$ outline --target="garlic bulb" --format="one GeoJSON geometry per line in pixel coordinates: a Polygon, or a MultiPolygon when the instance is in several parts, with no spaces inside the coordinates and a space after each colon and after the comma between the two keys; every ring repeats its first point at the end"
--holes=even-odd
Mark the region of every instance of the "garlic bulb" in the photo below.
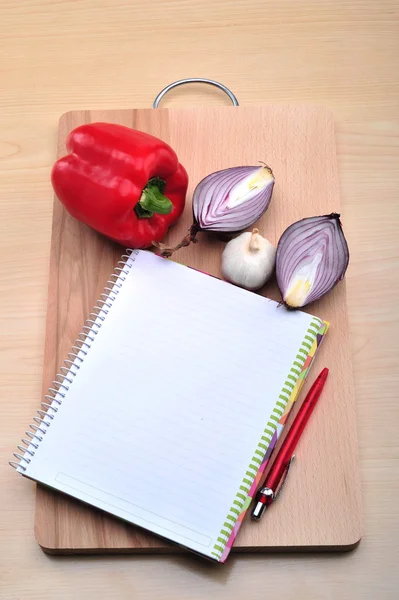
{"type": "Polygon", "coordinates": [[[251,232],[245,232],[228,242],[222,254],[222,273],[225,279],[235,284],[250,290],[256,290],[262,287],[271,276],[274,270],[276,255],[276,250],[270,242],[259,234],[259,230],[255,229],[251,232]]]}

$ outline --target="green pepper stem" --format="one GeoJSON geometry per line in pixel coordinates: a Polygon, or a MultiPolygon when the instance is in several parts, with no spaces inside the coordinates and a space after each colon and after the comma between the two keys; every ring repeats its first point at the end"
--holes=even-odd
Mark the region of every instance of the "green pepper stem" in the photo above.
{"type": "Polygon", "coordinates": [[[136,214],[140,218],[151,218],[155,213],[160,214],[168,214],[173,210],[173,205],[169,198],[166,197],[163,193],[165,186],[165,182],[158,178],[152,178],[148,183],[143,190],[139,201],[135,207],[136,214]]]}

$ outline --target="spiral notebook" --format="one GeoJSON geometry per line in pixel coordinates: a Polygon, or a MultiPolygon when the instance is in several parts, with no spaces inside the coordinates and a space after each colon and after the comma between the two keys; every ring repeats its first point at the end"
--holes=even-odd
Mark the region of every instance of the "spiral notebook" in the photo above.
{"type": "Polygon", "coordinates": [[[12,464],[19,473],[148,530],[218,562],[225,562],[289,410],[310,368],[315,352],[328,327],[318,318],[299,311],[289,311],[275,302],[146,251],[130,251],[120,263],[94,311],[44,402],[12,464]]]}

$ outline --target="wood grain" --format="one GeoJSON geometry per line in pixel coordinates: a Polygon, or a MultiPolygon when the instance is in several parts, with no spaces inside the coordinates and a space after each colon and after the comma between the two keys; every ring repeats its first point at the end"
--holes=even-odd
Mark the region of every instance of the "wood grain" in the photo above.
{"type": "MultiPolygon", "coordinates": [[[[399,583],[397,560],[399,546],[398,375],[399,332],[398,297],[399,160],[398,3],[394,0],[269,0],[172,1],[104,0],[1,0],[0,7],[0,374],[2,429],[0,455],[0,596],[8,600],[56,600],[112,598],[142,600],[265,599],[265,581],[283,600],[396,600],[399,583]],[[67,110],[149,107],[160,88],[177,78],[196,75],[215,78],[230,86],[244,105],[286,101],[323,103],[333,111],[337,129],[338,159],[343,218],[351,252],[347,281],[350,331],[355,377],[365,536],[355,552],[341,554],[234,555],[223,568],[213,569],[189,556],[50,557],[42,552],[33,537],[35,490],[7,464],[41,397],[49,256],[53,201],[49,173],[55,154],[58,117],[67,110]]],[[[164,100],[163,107],[228,105],[228,99],[209,87],[194,86],[180,89],[164,100]]]]}
{"type": "MultiPolygon", "coordinates": [[[[83,123],[105,120],[122,124],[152,133],[170,143],[189,172],[190,182],[187,205],[182,219],[169,233],[167,243],[178,243],[192,223],[191,195],[194,187],[206,174],[230,166],[267,161],[272,167],[277,181],[271,207],[259,223],[260,231],[276,244],[280,235],[289,224],[303,217],[339,211],[339,195],[333,118],[329,111],[321,107],[286,105],[259,107],[228,107],[116,111],[99,112],[91,111],[66,113],[60,121],[58,155],[65,154],[65,138],[73,128],[83,123]]],[[[246,519],[236,543],[235,550],[256,551],[268,549],[353,548],[361,537],[360,494],[357,460],[357,445],[351,353],[349,339],[345,284],[341,284],[331,294],[311,307],[312,312],[331,322],[330,331],[317,359],[315,370],[326,364],[331,368],[331,377],[323,403],[298,450],[298,461],[283,496],[259,524],[246,519]]],[[[55,198],[53,222],[43,386],[45,394],[103,288],[122,250],[69,216],[55,198]]],[[[177,547],[42,486],[38,486],[37,493],[35,529],[37,540],[45,551],[56,553],[115,551],[123,552],[164,551],[177,552],[177,547]]],[[[175,260],[218,276],[224,243],[213,236],[201,234],[199,244],[183,249],[174,255],[175,260]]],[[[262,293],[278,299],[277,289],[269,285],[262,293]]]]}

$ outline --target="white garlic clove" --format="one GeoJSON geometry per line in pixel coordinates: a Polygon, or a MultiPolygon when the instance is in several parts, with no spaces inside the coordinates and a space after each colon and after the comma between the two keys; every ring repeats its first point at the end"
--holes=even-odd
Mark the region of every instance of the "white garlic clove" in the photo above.
{"type": "Polygon", "coordinates": [[[251,232],[245,232],[228,242],[222,254],[222,274],[225,279],[233,283],[249,290],[256,290],[261,288],[272,275],[275,268],[276,250],[272,244],[265,238],[261,236],[258,229],[255,229],[251,232]]]}

